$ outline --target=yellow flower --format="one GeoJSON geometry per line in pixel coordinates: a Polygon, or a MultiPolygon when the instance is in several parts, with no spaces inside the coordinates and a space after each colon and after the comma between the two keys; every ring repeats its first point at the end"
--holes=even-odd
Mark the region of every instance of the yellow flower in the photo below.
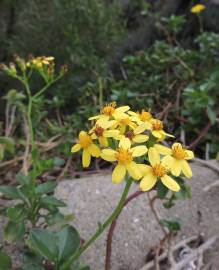
{"type": "Polygon", "coordinates": [[[127,113],[131,115],[130,119],[138,123],[139,124],[141,124],[143,121],[146,125],[147,123],[147,128],[150,129],[151,127],[151,120],[153,119],[152,114],[148,111],[142,110],[141,113],[130,111],[127,113]]]}
{"type": "MultiPolygon", "coordinates": [[[[115,120],[114,119],[115,124],[111,127],[114,129],[118,129],[120,133],[120,134],[124,134],[127,130],[128,129],[133,129],[137,127],[137,124],[132,121],[131,121],[130,117],[126,114],[125,114],[121,116],[116,115],[114,118],[115,120]]],[[[103,122],[104,121],[100,122],[103,123],[103,122]]]]}
{"type": "Polygon", "coordinates": [[[107,128],[110,128],[115,122],[113,119],[112,121],[108,121],[104,124],[100,125],[96,124],[89,132],[91,134],[91,138],[94,139],[98,139],[99,143],[103,146],[108,147],[108,140],[107,138],[111,137],[115,137],[119,135],[119,131],[114,129],[111,129],[107,130],[107,128]]]}
{"type": "Polygon", "coordinates": [[[180,190],[180,187],[178,183],[172,178],[168,175],[168,169],[167,165],[163,163],[163,160],[160,160],[160,156],[156,150],[152,147],[153,148],[149,148],[148,153],[149,163],[150,161],[151,166],[143,164],[138,164],[139,169],[140,169],[143,176],[144,176],[141,181],[140,184],[140,189],[143,191],[147,191],[153,188],[155,185],[158,179],[160,179],[165,186],[171,190],[176,192],[180,190]]]}
{"type": "Polygon", "coordinates": [[[42,68],[43,65],[49,65],[54,61],[54,57],[50,56],[49,57],[41,56],[39,57],[37,57],[32,59],[28,62],[27,63],[28,68],[31,64],[32,64],[38,68],[42,68]]]}
{"type": "Polygon", "coordinates": [[[72,154],[73,153],[77,152],[82,149],[83,149],[82,157],[82,161],[83,167],[87,167],[90,165],[91,157],[91,156],[95,157],[99,157],[100,155],[100,150],[93,142],[91,136],[86,133],[88,132],[82,131],[79,133],[78,143],[74,145],[71,149],[72,154]]]}
{"type": "Polygon", "coordinates": [[[197,4],[191,8],[191,12],[194,13],[199,13],[203,11],[204,9],[205,11],[205,6],[202,4],[197,4]]]}
{"type": "Polygon", "coordinates": [[[179,143],[175,143],[172,145],[172,149],[170,149],[170,151],[169,155],[165,156],[163,159],[164,163],[169,165],[172,174],[176,176],[179,176],[183,171],[183,173],[187,178],[191,178],[192,176],[192,171],[187,161],[188,160],[190,160],[194,158],[194,154],[191,150],[187,150],[179,143]]]}
{"type": "Polygon", "coordinates": [[[148,127],[144,124],[146,123],[142,123],[141,125],[137,127],[132,130],[129,130],[127,131],[123,134],[121,134],[115,137],[115,139],[121,140],[121,139],[125,138],[129,139],[131,143],[141,143],[146,142],[149,138],[149,136],[144,134],[140,134],[143,133],[147,128],[148,127]]]}
{"type": "Polygon", "coordinates": [[[173,135],[166,133],[163,129],[163,122],[157,119],[153,119],[151,120],[152,128],[152,135],[160,140],[163,140],[166,136],[173,137],[174,137],[173,135]]]}
{"type": "Polygon", "coordinates": [[[108,104],[101,109],[101,111],[100,115],[94,116],[89,118],[89,120],[98,120],[97,123],[100,124],[105,121],[107,121],[111,118],[120,117],[122,120],[122,118],[126,118],[128,116],[124,113],[126,112],[131,108],[128,106],[124,106],[116,108],[116,102],[113,102],[108,104]]]}
{"type": "Polygon", "coordinates": [[[107,161],[114,162],[116,160],[117,164],[114,169],[112,175],[112,182],[117,184],[121,182],[125,176],[127,171],[128,171],[128,173],[133,179],[138,180],[142,177],[142,175],[139,169],[137,164],[133,159],[136,157],[142,156],[146,154],[147,152],[147,147],[145,146],[138,146],[131,148],[131,144],[129,140],[127,138],[123,138],[120,142],[119,144],[119,148],[117,150],[107,149],[103,149],[101,153],[101,158],[102,158],[107,161]]]}

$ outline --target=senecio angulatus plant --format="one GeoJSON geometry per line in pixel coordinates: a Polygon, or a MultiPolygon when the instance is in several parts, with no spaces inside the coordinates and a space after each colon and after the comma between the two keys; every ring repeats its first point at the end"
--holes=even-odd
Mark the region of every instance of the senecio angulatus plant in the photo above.
{"type": "Polygon", "coordinates": [[[76,144],[72,146],[71,153],[82,151],[82,166],[88,168],[91,162],[91,157],[100,158],[104,160],[115,164],[112,174],[112,183],[118,184],[125,180],[126,184],[120,200],[112,215],[102,224],[100,224],[98,229],[94,235],[80,247],[76,253],[71,255],[61,270],[68,269],[69,265],[80,257],[82,253],[86,250],[119,215],[123,207],[131,186],[134,182],[138,183],[141,191],[146,192],[155,189],[159,192],[159,189],[166,188],[174,192],[179,192],[181,187],[181,183],[179,176],[183,175],[188,178],[192,178],[192,170],[187,162],[195,157],[191,150],[187,150],[182,144],[177,142],[173,143],[171,147],[167,147],[163,143],[166,138],[174,138],[174,136],[166,132],[162,121],[153,117],[152,112],[144,110],[136,112],[130,110],[130,106],[125,106],[117,107],[116,103],[112,102],[102,108],[99,115],[88,118],[94,124],[89,131],[81,131],[76,144]]]}
{"type": "MultiPolygon", "coordinates": [[[[181,143],[175,142],[169,148],[165,142],[167,138],[171,139],[175,137],[167,132],[162,121],[153,117],[152,111],[144,110],[133,112],[128,105],[119,107],[115,102],[110,103],[101,108],[100,114],[89,118],[89,121],[93,124],[90,130],[80,132],[76,144],[71,147],[71,153],[82,152],[82,164],[85,169],[90,166],[92,157],[102,159],[115,165],[112,174],[112,183],[119,184],[125,180],[125,186],[118,204],[112,213],[103,223],[99,223],[96,231],[88,240],[82,241],[77,230],[72,226],[66,224],[71,218],[60,213],[58,208],[66,205],[51,195],[57,185],[53,182],[47,182],[43,184],[38,184],[37,177],[46,170],[52,169],[55,160],[41,161],[35,142],[35,133],[32,121],[32,106],[36,99],[45,92],[48,87],[63,76],[66,71],[63,67],[57,76],[54,72],[54,57],[38,57],[25,61],[20,58],[16,58],[16,65],[11,63],[9,67],[3,65],[3,70],[10,76],[20,81],[26,91],[27,102],[25,108],[28,119],[28,126],[31,138],[30,143],[29,168],[27,173],[20,172],[17,176],[18,187],[0,186],[0,192],[6,197],[20,201],[14,206],[7,208],[3,211],[9,220],[5,230],[6,241],[25,240],[25,250],[22,270],[33,269],[43,270],[47,269],[62,270],[89,270],[90,268],[79,263],[80,257],[87,249],[117,218],[124,206],[132,184],[137,183],[142,192],[157,191],[159,198],[164,198],[169,189],[173,194],[165,204],[172,205],[175,195],[185,188],[181,175],[187,178],[192,178],[192,171],[188,163],[194,156],[193,152],[185,148],[181,143]],[[45,84],[42,89],[32,94],[29,83],[32,71],[36,71],[44,78],[45,84]],[[61,222],[61,228],[55,230],[48,227],[61,222]]],[[[10,257],[0,250],[0,256],[6,270],[11,268],[10,257]]],[[[167,220],[163,224],[171,225],[167,220]]]]}

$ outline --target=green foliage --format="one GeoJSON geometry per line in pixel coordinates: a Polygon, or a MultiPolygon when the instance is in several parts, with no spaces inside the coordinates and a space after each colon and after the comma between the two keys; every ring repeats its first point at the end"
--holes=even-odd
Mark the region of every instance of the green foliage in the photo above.
{"type": "Polygon", "coordinates": [[[0,251],[0,270],[10,270],[12,266],[11,259],[6,253],[1,250],[0,251]]]}
{"type": "MultiPolygon", "coordinates": [[[[127,103],[127,97],[130,105],[135,107],[140,106],[147,109],[150,108],[154,111],[162,112],[167,105],[172,104],[165,116],[165,120],[170,123],[168,129],[178,131],[178,137],[182,128],[185,132],[188,145],[199,135],[201,129],[204,129],[206,122],[211,121],[212,126],[211,131],[211,135],[206,134],[203,140],[202,148],[200,148],[199,154],[203,153],[206,141],[210,143],[210,152],[214,158],[218,150],[215,144],[218,139],[215,123],[218,112],[217,107],[219,96],[217,89],[219,81],[219,57],[216,49],[219,42],[219,35],[214,33],[206,33],[201,34],[193,43],[191,48],[185,48],[177,41],[175,36],[169,40],[156,41],[150,49],[133,54],[124,58],[123,63],[123,71],[126,75],[126,79],[112,79],[108,81],[108,88],[111,89],[110,99],[116,100],[119,103],[127,103]]],[[[162,20],[168,23],[168,27],[179,30],[176,25],[182,26],[185,19],[176,17],[166,18],[162,20]]]]}
{"type": "Polygon", "coordinates": [[[28,242],[31,248],[36,252],[45,258],[53,262],[57,268],[62,266],[62,265],[69,256],[73,254],[79,249],[80,243],[80,238],[78,233],[73,226],[66,226],[58,232],[52,232],[47,230],[39,229],[33,229],[30,234],[30,237],[28,242]]]}
{"type": "Polygon", "coordinates": [[[181,228],[181,226],[179,220],[172,220],[162,219],[161,221],[160,219],[160,224],[164,227],[165,227],[171,232],[175,231],[179,231],[181,228]]]}

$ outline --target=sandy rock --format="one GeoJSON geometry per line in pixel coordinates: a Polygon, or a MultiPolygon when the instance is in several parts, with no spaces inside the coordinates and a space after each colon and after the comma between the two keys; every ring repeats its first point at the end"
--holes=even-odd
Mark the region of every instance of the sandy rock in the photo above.
{"type": "MultiPolygon", "coordinates": [[[[98,222],[104,222],[105,218],[111,214],[119,199],[124,186],[123,184],[115,185],[111,183],[111,175],[96,175],[88,178],[77,179],[73,180],[67,180],[60,183],[56,191],[56,196],[66,202],[68,206],[64,211],[66,213],[74,213],[76,218],[72,224],[79,230],[82,238],[87,239],[96,231],[98,222]]],[[[157,243],[161,234],[160,228],[156,223],[154,218],[148,206],[148,202],[147,195],[145,194],[133,200],[128,206],[126,206],[120,216],[114,233],[111,270],[139,270],[145,263],[145,258],[149,248],[157,243]]],[[[193,179],[188,181],[191,185],[193,196],[191,200],[183,201],[178,201],[176,206],[169,210],[164,209],[161,205],[157,205],[161,216],[165,218],[179,218],[182,222],[182,230],[178,237],[180,239],[201,233],[208,237],[214,234],[219,234],[219,186],[205,193],[202,189],[207,185],[218,179],[218,175],[213,171],[201,165],[195,163],[192,165],[194,173],[193,179]]],[[[104,270],[106,232],[86,252],[83,257],[84,262],[90,265],[93,270],[104,270]]],[[[133,185],[130,194],[138,189],[138,185],[133,185]]],[[[214,247],[215,253],[219,248],[219,244],[214,247]]]]}

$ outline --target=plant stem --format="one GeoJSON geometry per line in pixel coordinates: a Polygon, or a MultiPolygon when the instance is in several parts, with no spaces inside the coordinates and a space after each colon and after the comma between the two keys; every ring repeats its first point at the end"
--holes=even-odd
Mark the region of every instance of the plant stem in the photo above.
{"type": "Polygon", "coordinates": [[[102,224],[101,224],[96,232],[84,245],[80,247],[78,251],[71,256],[62,266],[60,269],[61,270],[65,270],[69,269],[69,268],[73,262],[77,260],[86,249],[102,234],[105,230],[117,217],[120,213],[124,206],[125,201],[129,191],[132,182],[131,178],[127,179],[126,185],[123,192],[120,200],[117,206],[109,218],[102,224]]]}
{"type": "Polygon", "coordinates": [[[34,95],[33,96],[32,98],[34,99],[38,97],[42,94],[53,84],[60,79],[63,75],[62,74],[60,75],[56,78],[48,83],[40,90],[34,95]]]}

